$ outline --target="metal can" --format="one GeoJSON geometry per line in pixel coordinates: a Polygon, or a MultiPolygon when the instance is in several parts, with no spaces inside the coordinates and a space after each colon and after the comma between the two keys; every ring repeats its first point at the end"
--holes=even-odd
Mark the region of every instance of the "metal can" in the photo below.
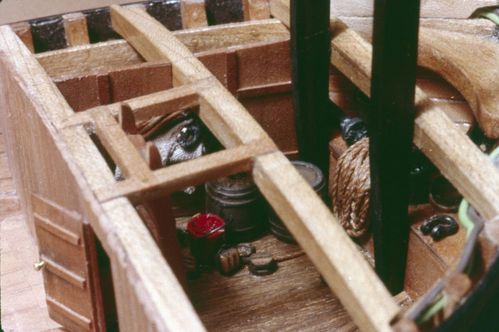
{"type": "MultiPolygon", "coordinates": [[[[323,200],[325,199],[325,182],[323,173],[318,167],[310,163],[302,161],[293,161],[291,162],[297,170],[323,200]]],[[[279,240],[289,243],[296,243],[296,241],[287,228],[271,207],[269,207],[268,222],[269,222],[270,230],[279,240]]]]}
{"type": "Polygon", "coordinates": [[[266,218],[266,211],[263,199],[261,195],[249,174],[245,173],[241,173],[233,176],[221,178],[206,184],[206,212],[219,215],[226,221],[226,239],[228,243],[236,243],[250,241],[254,239],[261,234],[264,229],[266,218]]]}

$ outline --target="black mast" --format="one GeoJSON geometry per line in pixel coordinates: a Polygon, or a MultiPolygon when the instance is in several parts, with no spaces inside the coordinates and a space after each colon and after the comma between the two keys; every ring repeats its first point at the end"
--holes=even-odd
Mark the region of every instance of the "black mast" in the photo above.
{"type": "Polygon", "coordinates": [[[329,0],[291,0],[291,38],[293,69],[292,76],[293,98],[296,123],[296,129],[301,159],[314,163],[326,172],[328,168],[328,145],[330,124],[327,116],[328,108],[330,108],[329,95],[330,39],[329,29],[330,11],[329,0]]]}
{"type": "Polygon", "coordinates": [[[376,0],[374,15],[371,102],[372,107],[368,117],[370,144],[371,193],[370,199],[371,219],[374,236],[376,271],[387,287],[394,294],[403,290],[409,231],[408,208],[410,187],[409,182],[410,156],[412,144],[414,121],[414,104],[420,0],[405,1],[395,0],[376,0]]]}

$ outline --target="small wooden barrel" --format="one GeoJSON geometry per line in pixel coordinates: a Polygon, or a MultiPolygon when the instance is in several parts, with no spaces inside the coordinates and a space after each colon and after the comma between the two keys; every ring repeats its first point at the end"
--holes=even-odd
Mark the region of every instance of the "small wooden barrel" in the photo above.
{"type": "Polygon", "coordinates": [[[250,175],[246,174],[239,174],[229,177],[221,178],[206,184],[206,212],[216,214],[222,217],[226,223],[226,238],[228,243],[236,243],[254,240],[261,233],[266,219],[265,213],[264,202],[250,175]]]}

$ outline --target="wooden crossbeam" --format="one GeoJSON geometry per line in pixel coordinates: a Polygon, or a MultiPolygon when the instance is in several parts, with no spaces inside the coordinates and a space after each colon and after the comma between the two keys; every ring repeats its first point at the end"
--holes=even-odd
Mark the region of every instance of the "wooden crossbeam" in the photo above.
{"type": "Polygon", "coordinates": [[[156,116],[163,116],[181,110],[187,109],[199,105],[199,98],[196,89],[196,83],[179,86],[175,88],[131,99],[132,100],[125,101],[121,104],[130,108],[134,115],[136,121],[140,122],[148,120],[156,116]]]}
{"type": "Polygon", "coordinates": [[[153,178],[152,172],[142,157],[137,149],[127,137],[125,133],[113,117],[109,112],[100,112],[94,114],[94,118],[96,126],[96,132],[101,142],[115,162],[120,168],[125,178],[133,178],[143,182],[147,182],[153,178]]]}
{"type": "MultiPolygon", "coordinates": [[[[340,227],[338,222],[283,155],[278,152],[254,157],[256,165],[254,172],[258,186],[295,236],[330,286],[340,299],[354,320],[362,330],[383,331],[389,330],[389,324],[398,311],[398,307],[366,261],[360,255],[351,241],[340,227]],[[340,257],[347,257],[356,263],[345,261],[340,257]],[[336,246],[329,245],[333,240],[336,246]],[[284,210],[291,210],[288,215],[284,210]],[[320,221],[316,223],[317,215],[320,221]]],[[[188,83],[201,78],[207,79],[206,70],[171,34],[167,29],[140,10],[129,10],[116,6],[111,6],[111,15],[114,29],[131,43],[146,60],[168,59],[173,64],[176,83],[188,83]]],[[[249,147],[242,145],[253,142],[258,146],[270,140],[264,131],[236,100],[220,83],[213,79],[213,84],[208,88],[199,90],[200,100],[200,116],[227,148],[244,149],[249,147]],[[220,121],[223,125],[217,126],[220,121]]],[[[156,177],[165,176],[163,187],[172,185],[173,180],[178,186],[187,184],[186,180],[209,171],[213,168],[226,169],[217,165],[227,161],[231,154],[226,150],[194,160],[162,169],[159,176],[156,172],[156,177]],[[192,172],[187,171],[179,178],[180,171],[189,163],[199,168],[192,172]],[[210,157],[217,160],[211,165],[202,161],[210,157]]],[[[126,188],[120,192],[132,196],[140,195],[141,188],[129,181],[126,188]]],[[[106,192],[106,187],[97,193],[100,200],[112,198],[116,193],[106,192]]],[[[244,159],[243,165],[247,167],[252,161],[244,159]]],[[[126,186],[124,181],[116,186],[126,186]]]]}
{"type": "MultiPolygon", "coordinates": [[[[486,219],[492,220],[499,215],[499,173],[492,163],[474,144],[469,138],[459,131],[445,113],[433,104],[421,89],[417,86],[415,100],[417,112],[414,131],[414,143],[439,169],[442,173],[480,213],[486,219]]],[[[372,48],[370,44],[339,20],[332,18],[331,23],[332,39],[331,43],[332,49],[331,63],[353,82],[363,93],[370,96],[370,86],[372,54],[372,48]]],[[[271,8],[273,16],[280,19],[283,23],[289,22],[289,0],[271,0],[271,8]]]]}
{"type": "Polygon", "coordinates": [[[168,60],[172,63],[174,85],[204,80],[211,80],[210,88],[199,89],[200,101],[200,117],[226,148],[262,139],[270,139],[266,133],[253,119],[235,97],[226,90],[223,86],[199,60],[163,26],[140,9],[124,9],[118,6],[111,6],[111,14],[114,29],[128,40],[147,61],[168,60]],[[215,125],[221,121],[232,125],[219,127],[215,125]],[[161,38],[156,37],[161,34],[161,38]]]}
{"type": "Polygon", "coordinates": [[[251,170],[253,162],[253,158],[262,155],[276,151],[276,147],[267,141],[256,141],[256,142],[213,153],[199,158],[173,165],[154,171],[154,178],[146,183],[138,181],[135,177],[121,181],[112,186],[106,186],[95,191],[100,201],[107,201],[118,197],[125,196],[135,202],[139,202],[181,190],[190,186],[202,184],[208,181],[242,172],[251,170]]]}

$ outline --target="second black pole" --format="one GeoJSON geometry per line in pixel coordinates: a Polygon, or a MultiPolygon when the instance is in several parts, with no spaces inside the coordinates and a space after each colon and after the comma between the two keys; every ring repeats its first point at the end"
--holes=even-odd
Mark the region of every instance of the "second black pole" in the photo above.
{"type": "Polygon", "coordinates": [[[330,49],[331,42],[329,31],[330,9],[329,0],[291,0],[291,43],[293,67],[292,72],[293,100],[295,115],[297,136],[301,159],[314,163],[321,168],[323,172],[327,171],[329,154],[328,150],[329,132],[331,125],[328,118],[328,112],[331,107],[329,100],[329,83],[330,49]]]}
{"type": "Polygon", "coordinates": [[[371,194],[370,198],[371,220],[374,238],[375,258],[375,270],[390,291],[395,294],[403,290],[409,231],[408,209],[410,188],[409,181],[410,159],[412,144],[414,121],[414,107],[420,0],[403,1],[397,0],[376,0],[374,14],[371,101],[372,108],[369,113],[368,121],[370,144],[371,194]]]}

